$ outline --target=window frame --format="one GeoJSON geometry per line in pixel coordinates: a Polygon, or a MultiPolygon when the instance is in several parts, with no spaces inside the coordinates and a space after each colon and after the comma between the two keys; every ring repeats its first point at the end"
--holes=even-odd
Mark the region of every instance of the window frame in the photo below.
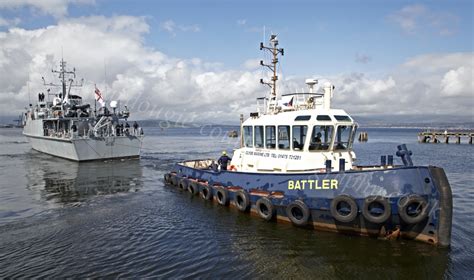
{"type": "Polygon", "coordinates": [[[253,141],[253,125],[245,125],[243,126],[244,138],[244,142],[243,140],[244,147],[251,148],[255,147],[254,146],[253,141]],[[247,146],[247,137],[248,137],[247,133],[246,128],[250,128],[250,133],[251,133],[250,137],[251,141],[251,146],[247,146]]]}
{"type": "Polygon", "coordinates": [[[291,126],[289,125],[278,125],[277,128],[277,144],[278,150],[291,150],[291,126]],[[284,141],[288,141],[288,148],[280,148],[280,128],[287,128],[287,140],[282,140],[284,141]]]}
{"type": "Polygon", "coordinates": [[[290,144],[291,144],[291,150],[294,151],[300,152],[305,151],[308,133],[308,125],[295,125],[291,126],[291,132],[292,140],[290,144]],[[298,142],[301,148],[296,150],[294,146],[294,139],[293,141],[294,137],[295,139],[294,134],[295,136],[294,129],[298,127],[302,127],[305,128],[304,135],[304,140],[301,142],[303,143],[299,143],[301,139],[301,135],[300,134],[300,139],[297,139],[298,142]]]}
{"type": "Polygon", "coordinates": [[[253,128],[253,142],[254,148],[263,148],[266,146],[264,145],[265,139],[265,127],[262,125],[255,125],[253,128]],[[257,129],[260,128],[261,128],[261,138],[260,136],[261,142],[261,146],[257,146],[257,129]]]}
{"type": "Polygon", "coordinates": [[[326,125],[316,124],[312,126],[311,136],[309,141],[308,150],[310,152],[326,152],[332,149],[333,146],[335,126],[331,124],[326,125]],[[321,145],[327,145],[327,148],[323,149],[310,149],[311,147],[312,140],[314,136],[315,130],[316,132],[316,127],[329,127],[330,129],[330,136],[328,140],[328,142],[322,142],[323,139],[321,139],[321,145]]]}
{"type": "Polygon", "coordinates": [[[267,125],[269,126],[264,126],[265,133],[264,140],[264,145],[265,149],[276,149],[277,147],[277,140],[276,129],[277,129],[275,125],[267,125]],[[275,137],[273,138],[268,138],[268,128],[273,128],[273,133],[271,134],[275,137]],[[273,145],[273,147],[269,147],[268,140],[272,141],[273,139],[274,143],[270,145],[273,145]]]}
{"type": "Polygon", "coordinates": [[[336,126],[334,138],[334,142],[332,146],[332,149],[335,151],[346,151],[351,149],[350,145],[352,134],[353,129],[353,125],[352,124],[344,125],[346,124],[341,124],[336,126]],[[349,134],[347,138],[347,141],[337,141],[338,136],[338,132],[340,127],[346,127],[350,128],[349,134]],[[342,143],[342,144],[346,143],[346,147],[342,149],[343,148],[337,148],[336,143],[342,143]]]}

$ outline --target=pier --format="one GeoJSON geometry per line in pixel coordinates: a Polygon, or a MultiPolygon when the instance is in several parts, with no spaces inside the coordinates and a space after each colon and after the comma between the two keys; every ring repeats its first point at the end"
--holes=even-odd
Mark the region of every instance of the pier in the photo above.
{"type": "Polygon", "coordinates": [[[418,133],[418,142],[423,143],[446,143],[446,144],[450,143],[461,144],[462,140],[461,139],[465,138],[469,144],[473,144],[474,132],[473,130],[458,130],[451,131],[443,130],[445,131],[430,130],[429,130],[418,133]]]}

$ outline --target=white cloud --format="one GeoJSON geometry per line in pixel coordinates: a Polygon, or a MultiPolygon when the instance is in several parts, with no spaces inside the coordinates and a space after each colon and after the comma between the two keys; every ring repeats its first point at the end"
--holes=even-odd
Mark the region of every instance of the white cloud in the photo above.
{"type": "Polygon", "coordinates": [[[421,72],[433,72],[449,70],[459,65],[470,65],[471,68],[474,63],[472,53],[451,53],[447,54],[430,54],[420,55],[416,57],[410,59],[401,65],[407,69],[414,69],[421,72]]]}
{"type": "Polygon", "coordinates": [[[169,20],[165,21],[160,24],[161,29],[173,35],[175,37],[178,31],[185,32],[200,32],[201,30],[199,26],[194,24],[195,25],[180,25],[176,24],[173,20],[169,20]]]}
{"type": "Polygon", "coordinates": [[[405,31],[409,33],[413,33],[418,26],[419,18],[424,15],[427,11],[426,7],[420,4],[406,6],[394,13],[388,17],[395,22],[405,31]]]}
{"type": "Polygon", "coordinates": [[[454,96],[452,97],[460,96],[464,96],[474,98],[473,69],[462,66],[462,67],[448,71],[444,76],[441,82],[442,93],[447,96],[454,96]]]}
{"type": "Polygon", "coordinates": [[[104,93],[107,99],[114,97],[122,100],[122,104],[128,103],[135,117],[144,118],[176,118],[180,114],[190,117],[199,114],[200,119],[238,119],[239,113],[250,110],[248,105],[265,89],[259,85],[254,73],[246,71],[234,70],[221,71],[222,64],[205,62],[197,58],[184,60],[170,57],[143,44],[143,35],[147,33],[149,28],[144,18],[117,16],[112,18],[98,17],[89,17],[61,20],[58,24],[34,30],[13,28],[6,32],[0,32],[0,105],[0,110],[5,113],[15,115],[28,103],[28,82],[32,98],[40,91],[45,92],[46,88],[42,84],[41,75],[49,82],[56,78],[51,72],[51,68],[56,67],[61,56],[61,46],[64,51],[64,57],[70,67],[76,67],[78,76],[85,79],[85,85],[79,93],[91,102],[93,95],[93,89],[95,82],[104,93]],[[166,117],[161,110],[174,112],[166,117]]]}
{"type": "Polygon", "coordinates": [[[15,9],[25,7],[29,7],[35,11],[39,11],[40,13],[45,14],[51,15],[57,18],[63,17],[68,14],[68,7],[72,4],[94,4],[96,0],[2,0],[0,3],[0,9],[15,9]]]}
{"type": "Polygon", "coordinates": [[[454,54],[431,54],[418,56],[408,60],[383,78],[375,78],[359,73],[336,75],[328,78],[337,86],[333,103],[339,107],[343,107],[353,114],[430,114],[437,113],[459,115],[470,115],[474,106],[474,88],[472,80],[474,53],[456,53],[454,54]]]}
{"type": "Polygon", "coordinates": [[[387,18],[396,24],[405,32],[409,34],[414,34],[427,30],[431,32],[433,31],[439,35],[446,36],[456,33],[459,22],[459,17],[448,12],[442,11],[435,11],[421,4],[416,4],[412,5],[407,5],[391,14],[387,18]]]}
{"type": "MultiPolygon", "coordinates": [[[[259,84],[261,70],[252,66],[258,66],[258,59],[246,60],[242,65],[250,67],[242,70],[225,69],[222,64],[207,62],[198,58],[184,59],[171,57],[144,44],[143,36],[150,31],[145,18],[124,16],[106,17],[96,16],[61,20],[58,24],[33,30],[14,28],[0,34],[0,109],[3,114],[17,115],[28,102],[28,83],[33,97],[40,91],[46,92],[41,80],[43,74],[47,81],[55,81],[50,68],[56,67],[61,57],[61,46],[68,66],[77,68],[78,77],[85,78],[85,85],[79,93],[87,100],[92,101],[95,82],[105,94],[106,99],[116,98],[129,105],[134,118],[160,118],[193,120],[199,114],[199,121],[237,121],[240,113],[247,113],[255,110],[255,98],[263,96],[269,89],[259,84]]],[[[327,77],[336,87],[334,98],[334,107],[344,108],[352,114],[417,113],[435,113],[460,114],[471,111],[474,103],[472,84],[473,53],[456,53],[452,54],[429,54],[412,58],[383,77],[374,77],[359,73],[347,74],[343,73],[327,77]]],[[[279,89],[304,88],[304,77],[285,77],[281,75],[279,89]]],[[[319,73],[313,77],[325,77],[324,73],[319,73]]]]}
{"type": "Polygon", "coordinates": [[[242,65],[245,69],[251,70],[258,69],[261,67],[260,64],[261,59],[260,58],[256,58],[254,59],[249,59],[245,61],[242,65]]]}

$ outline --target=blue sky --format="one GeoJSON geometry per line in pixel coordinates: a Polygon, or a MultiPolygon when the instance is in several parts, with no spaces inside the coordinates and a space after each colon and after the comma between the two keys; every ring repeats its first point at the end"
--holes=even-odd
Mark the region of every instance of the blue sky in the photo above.
{"type": "MultiPolygon", "coordinates": [[[[282,74],[287,77],[295,77],[326,76],[343,81],[355,75],[367,77],[360,87],[365,85],[371,90],[378,90],[381,83],[390,88],[408,83],[417,84],[428,84],[437,77],[431,76],[410,79],[403,75],[404,67],[412,62],[430,62],[430,56],[441,61],[437,65],[444,66],[427,72],[439,72],[439,80],[446,79],[445,85],[452,85],[450,78],[459,80],[472,74],[473,30],[473,1],[266,1],[153,1],[71,0],[67,1],[51,0],[38,1],[18,0],[0,0],[0,32],[11,34],[11,29],[37,30],[50,26],[59,26],[71,19],[81,20],[100,15],[111,22],[119,16],[128,16],[140,20],[146,30],[139,29],[137,40],[144,51],[163,53],[166,57],[187,61],[198,58],[203,62],[215,65],[214,71],[241,71],[252,71],[252,61],[256,64],[262,55],[258,48],[259,42],[263,40],[263,26],[267,36],[272,32],[279,35],[281,47],[285,48],[285,56],[282,60],[282,74]],[[458,71],[450,76],[448,71],[458,71]],[[452,58],[457,54],[464,57],[452,58]],[[468,62],[458,65],[463,60],[468,62]]],[[[463,92],[450,91],[449,97],[460,95],[463,100],[472,100],[472,81],[460,86],[463,92]]],[[[423,67],[416,65],[416,74],[424,73],[423,67]]],[[[89,48],[101,47],[90,41],[89,48]]],[[[364,90],[353,94],[364,97],[364,90]]],[[[372,113],[367,109],[355,113],[372,113]]],[[[432,92],[444,90],[442,85],[432,92]]],[[[441,109],[440,113],[454,113],[441,109]]]]}

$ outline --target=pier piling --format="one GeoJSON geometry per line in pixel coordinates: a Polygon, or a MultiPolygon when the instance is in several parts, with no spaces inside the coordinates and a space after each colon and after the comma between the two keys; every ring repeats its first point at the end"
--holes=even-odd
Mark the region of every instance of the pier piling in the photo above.
{"type": "Polygon", "coordinates": [[[367,142],[368,140],[368,133],[366,132],[360,132],[358,139],[361,142],[367,142]]]}
{"type": "MultiPolygon", "coordinates": [[[[458,144],[462,144],[462,138],[468,138],[468,144],[473,144],[474,131],[470,130],[458,131],[446,131],[448,130],[440,131],[432,130],[429,130],[418,133],[418,143],[442,143],[449,144],[450,138],[455,138],[454,143],[458,144]]],[[[359,138],[360,141],[360,135],[359,138]]]]}

